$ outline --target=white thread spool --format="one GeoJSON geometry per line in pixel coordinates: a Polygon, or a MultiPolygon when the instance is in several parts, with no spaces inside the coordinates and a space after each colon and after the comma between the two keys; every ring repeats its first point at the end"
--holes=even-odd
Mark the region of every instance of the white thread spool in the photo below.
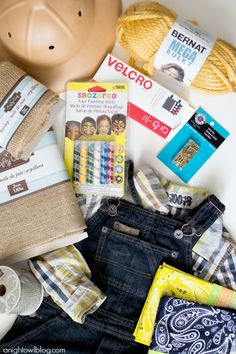
{"type": "Polygon", "coordinates": [[[19,270],[15,270],[7,266],[0,266],[0,314],[15,314],[27,316],[32,314],[38,309],[42,302],[44,293],[43,287],[31,272],[23,269],[19,270]]]}

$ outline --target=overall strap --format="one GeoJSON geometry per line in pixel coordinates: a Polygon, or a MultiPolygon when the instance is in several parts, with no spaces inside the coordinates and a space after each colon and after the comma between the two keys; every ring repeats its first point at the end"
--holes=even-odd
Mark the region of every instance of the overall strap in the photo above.
{"type": "Polygon", "coordinates": [[[196,241],[220,216],[224,213],[225,207],[219,200],[215,195],[210,195],[199,205],[186,214],[183,214],[179,217],[184,223],[181,229],[184,235],[191,236],[196,236],[196,241]]]}
{"type": "Polygon", "coordinates": [[[127,162],[126,160],[126,180],[128,183],[129,190],[134,201],[138,206],[142,206],[142,202],[136,189],[133,177],[134,177],[134,165],[132,160],[128,160],[127,162]]]}

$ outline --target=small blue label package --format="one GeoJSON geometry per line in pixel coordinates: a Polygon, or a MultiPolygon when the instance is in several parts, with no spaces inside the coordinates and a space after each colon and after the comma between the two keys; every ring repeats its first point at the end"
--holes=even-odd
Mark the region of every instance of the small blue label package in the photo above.
{"type": "Polygon", "coordinates": [[[157,158],[169,168],[186,183],[190,180],[209,158],[219,147],[229,135],[229,132],[227,131],[203,109],[199,108],[193,115],[191,118],[173,138],[157,156],[157,158]]]}

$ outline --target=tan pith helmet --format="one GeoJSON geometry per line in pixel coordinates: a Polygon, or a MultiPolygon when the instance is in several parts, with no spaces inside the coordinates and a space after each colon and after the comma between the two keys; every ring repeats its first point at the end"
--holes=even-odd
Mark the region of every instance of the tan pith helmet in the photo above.
{"type": "Polygon", "coordinates": [[[6,58],[22,68],[28,73],[43,83],[48,87],[57,92],[64,91],[66,82],[73,80],[86,80],[91,78],[107,53],[112,50],[115,40],[115,34],[116,22],[121,10],[121,0],[0,0],[0,59],[6,58]]]}

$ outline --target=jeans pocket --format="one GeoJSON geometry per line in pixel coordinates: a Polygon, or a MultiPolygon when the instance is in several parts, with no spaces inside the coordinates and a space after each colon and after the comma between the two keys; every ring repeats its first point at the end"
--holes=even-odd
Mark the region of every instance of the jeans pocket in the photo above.
{"type": "Polygon", "coordinates": [[[105,294],[107,298],[102,307],[106,311],[120,315],[126,318],[137,320],[150,287],[154,276],[158,266],[164,262],[171,263],[180,256],[178,252],[154,245],[150,243],[133,236],[128,235],[114,230],[107,227],[103,227],[96,252],[93,270],[93,279],[96,284],[105,294]]]}
{"type": "Polygon", "coordinates": [[[153,278],[158,267],[161,263],[170,261],[177,260],[179,256],[179,252],[155,245],[135,237],[111,229],[103,226],[95,257],[94,270],[101,280],[112,280],[119,287],[123,288],[125,285],[137,287],[137,286],[142,278],[142,281],[148,280],[148,283],[153,278]]]}

